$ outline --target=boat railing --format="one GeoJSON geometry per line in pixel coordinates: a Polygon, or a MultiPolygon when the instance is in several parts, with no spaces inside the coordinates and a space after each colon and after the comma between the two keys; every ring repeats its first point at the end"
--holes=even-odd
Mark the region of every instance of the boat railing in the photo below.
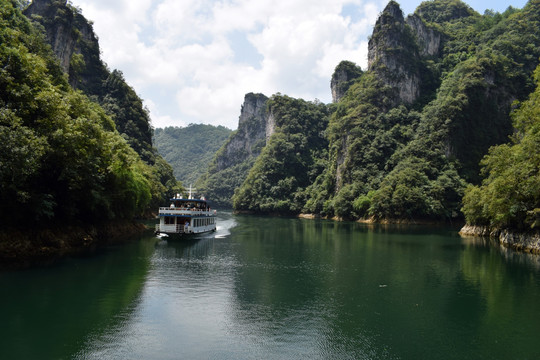
{"type": "Polygon", "coordinates": [[[214,210],[210,210],[198,209],[179,207],[160,207],[159,210],[160,213],[164,213],[179,214],[183,213],[185,214],[189,214],[194,215],[192,214],[212,215],[216,215],[218,211],[214,210]]]}

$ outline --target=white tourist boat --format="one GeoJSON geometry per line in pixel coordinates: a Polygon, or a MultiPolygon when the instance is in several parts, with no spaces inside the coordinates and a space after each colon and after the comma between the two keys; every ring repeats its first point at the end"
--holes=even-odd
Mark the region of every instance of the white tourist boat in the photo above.
{"type": "Polygon", "coordinates": [[[204,196],[197,200],[193,196],[194,189],[190,187],[188,196],[185,198],[178,193],[174,198],[170,199],[171,203],[169,207],[159,207],[159,224],[156,224],[156,234],[166,234],[170,236],[179,236],[204,233],[214,231],[216,231],[216,210],[212,210],[204,196]]]}

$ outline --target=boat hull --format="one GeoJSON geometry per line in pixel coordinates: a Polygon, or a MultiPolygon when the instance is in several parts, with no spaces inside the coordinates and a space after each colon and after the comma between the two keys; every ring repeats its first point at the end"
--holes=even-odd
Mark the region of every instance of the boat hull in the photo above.
{"type": "Polygon", "coordinates": [[[164,234],[170,236],[174,236],[178,237],[189,236],[207,233],[216,231],[215,217],[211,217],[209,218],[192,218],[194,219],[183,218],[175,224],[166,224],[161,221],[160,224],[156,224],[155,234],[164,234]],[[194,226],[190,224],[197,224],[194,226]]]}

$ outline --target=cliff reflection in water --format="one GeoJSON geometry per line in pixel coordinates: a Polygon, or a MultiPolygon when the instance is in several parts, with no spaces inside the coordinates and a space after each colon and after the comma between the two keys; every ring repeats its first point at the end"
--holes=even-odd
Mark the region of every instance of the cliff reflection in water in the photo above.
{"type": "Polygon", "coordinates": [[[38,354],[77,359],[127,358],[150,359],[416,359],[477,359],[540,358],[535,338],[540,331],[540,311],[536,303],[540,295],[540,270],[535,256],[511,253],[486,243],[460,238],[456,229],[420,226],[370,226],[356,223],[233,215],[221,212],[216,233],[186,241],[166,241],[151,237],[94,258],[73,260],[60,267],[28,272],[1,274],[0,283],[10,294],[23,286],[25,290],[11,299],[3,298],[1,304],[10,329],[2,328],[2,349],[8,349],[11,358],[31,358],[38,354]]]}
{"type": "Polygon", "coordinates": [[[514,257],[506,259],[497,248],[471,246],[457,237],[457,231],[437,227],[367,226],[362,224],[290,219],[245,218],[232,235],[243,245],[238,254],[238,262],[244,265],[238,269],[235,281],[234,321],[236,330],[265,353],[272,354],[283,352],[297,357],[369,359],[374,358],[458,358],[474,354],[478,357],[501,358],[538,353],[530,339],[540,328],[522,317],[532,316],[540,320],[540,315],[534,306],[538,293],[538,269],[516,264],[514,257]],[[513,327],[508,323],[517,320],[526,330],[515,335],[503,330],[513,327]],[[532,294],[523,294],[522,288],[535,288],[532,294]]]}
{"type": "Polygon", "coordinates": [[[140,299],[149,267],[148,253],[152,251],[148,243],[141,242],[107,250],[107,254],[98,254],[88,258],[67,259],[62,263],[50,268],[32,269],[23,271],[0,273],[0,285],[3,294],[0,298],[0,317],[3,323],[0,327],[1,357],[7,359],[56,359],[69,358],[78,353],[88,339],[100,333],[105,329],[120,326],[129,318],[140,299]]]}

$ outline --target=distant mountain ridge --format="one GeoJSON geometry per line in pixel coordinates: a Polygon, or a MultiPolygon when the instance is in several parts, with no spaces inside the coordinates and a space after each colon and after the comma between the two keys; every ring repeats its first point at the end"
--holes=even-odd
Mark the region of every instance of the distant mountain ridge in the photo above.
{"type": "Polygon", "coordinates": [[[159,152],[164,158],[173,168],[176,179],[180,181],[186,186],[195,185],[196,182],[206,170],[213,156],[233,131],[222,126],[217,126],[198,124],[191,124],[186,127],[175,127],[157,128],[154,132],[154,139],[155,145],[159,152]]]}

